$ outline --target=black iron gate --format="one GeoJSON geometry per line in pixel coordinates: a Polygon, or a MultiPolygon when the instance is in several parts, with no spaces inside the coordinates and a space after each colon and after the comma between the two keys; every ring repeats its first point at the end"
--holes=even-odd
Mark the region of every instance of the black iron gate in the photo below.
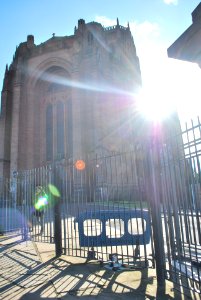
{"type": "Polygon", "coordinates": [[[64,179],[65,184],[61,183],[62,188],[61,191],[62,196],[65,200],[62,205],[62,246],[66,254],[80,256],[90,259],[90,257],[106,261],[114,254],[118,256],[118,260],[125,264],[138,264],[138,266],[145,267],[153,265],[153,249],[150,208],[145,188],[145,166],[142,157],[142,152],[138,156],[136,151],[124,153],[104,156],[100,155],[92,159],[88,158],[84,161],[78,161],[72,166],[67,166],[64,171],[63,164],[57,167],[57,179],[63,171],[61,178],[64,179]]]}
{"type": "Polygon", "coordinates": [[[0,225],[3,231],[11,231],[9,220],[12,214],[16,214],[16,210],[22,215],[18,226],[12,226],[13,230],[20,230],[24,238],[30,237],[36,241],[55,243],[58,256],[62,252],[68,255],[77,256],[104,261],[114,258],[124,265],[143,268],[156,265],[158,282],[162,284],[165,278],[171,280],[179,285],[200,293],[201,247],[201,230],[200,226],[201,212],[201,125],[199,119],[197,123],[185,128],[182,133],[173,134],[150,141],[142,145],[135,145],[129,152],[113,153],[103,153],[79,159],[70,160],[64,159],[37,169],[17,173],[9,180],[1,183],[1,206],[0,225]]]}
{"type": "Polygon", "coordinates": [[[160,163],[153,166],[153,167],[158,176],[155,184],[159,186],[157,191],[158,197],[158,204],[161,212],[159,218],[162,220],[163,244],[161,248],[164,257],[161,263],[164,267],[165,277],[173,282],[185,291],[186,288],[199,293],[201,292],[201,167],[201,126],[199,118],[196,122],[192,123],[184,128],[181,134],[171,134],[168,139],[159,141],[156,151],[156,155],[160,163]]]}
{"type": "Polygon", "coordinates": [[[16,173],[12,180],[15,184],[15,194],[8,197],[13,203],[15,197],[16,207],[25,218],[27,222],[23,229],[25,239],[29,236],[36,241],[55,243],[57,255],[64,253],[68,255],[99,259],[105,261],[109,260],[114,255],[122,264],[135,265],[142,268],[154,265],[154,252],[151,223],[150,204],[147,198],[146,183],[146,163],[144,159],[145,148],[136,148],[129,152],[104,155],[100,154],[93,157],[89,156],[83,160],[77,160],[71,161],[64,159],[33,170],[16,173]]]}

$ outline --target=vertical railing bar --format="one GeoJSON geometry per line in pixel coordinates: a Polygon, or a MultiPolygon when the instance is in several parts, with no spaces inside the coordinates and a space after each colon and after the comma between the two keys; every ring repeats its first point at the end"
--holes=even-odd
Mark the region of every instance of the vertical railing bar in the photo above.
{"type": "Polygon", "coordinates": [[[62,244],[62,251],[65,251],[66,246],[65,231],[66,231],[65,226],[66,226],[65,221],[65,204],[66,200],[65,189],[65,175],[64,166],[65,162],[63,161],[61,161],[60,166],[61,185],[61,222],[62,220],[61,228],[62,234],[61,232],[62,244]]]}
{"type": "MultiPolygon", "coordinates": [[[[118,182],[118,170],[122,170],[122,156],[119,156],[121,157],[116,156],[115,163],[115,175],[116,179],[117,193],[117,199],[114,199],[113,202],[113,212],[115,213],[117,209],[116,206],[118,207],[118,214],[119,212],[119,204],[120,200],[119,189],[119,185],[120,183],[122,187],[123,185],[122,178],[122,174],[121,172],[121,177],[120,181],[122,182],[118,182]],[[117,164],[118,166],[120,168],[117,168],[117,164]],[[119,164],[118,162],[119,159],[119,164]]],[[[116,239],[118,235],[117,232],[117,220],[114,216],[113,222],[114,222],[115,237],[116,239]]],[[[115,253],[119,254],[118,251],[118,247],[119,246],[115,245],[115,253]]]]}
{"type": "MultiPolygon", "coordinates": [[[[181,199],[181,181],[179,182],[180,177],[182,179],[183,170],[181,170],[180,161],[178,162],[179,168],[179,177],[176,182],[177,191],[177,195],[179,207],[179,218],[180,222],[181,238],[181,255],[182,253],[181,259],[182,259],[184,255],[184,258],[186,258],[186,253],[184,245],[184,234],[183,230],[184,230],[182,224],[183,226],[182,210],[181,210],[183,205],[183,216],[184,218],[186,214],[186,210],[184,206],[184,201],[182,197],[181,199]],[[182,203],[181,201],[182,199],[182,203]]],[[[187,268],[186,264],[184,264],[185,270],[185,276],[187,279],[187,268]]],[[[179,150],[178,148],[178,144],[176,140],[177,152],[177,154],[179,150]]]]}
{"type": "Polygon", "coordinates": [[[64,247],[64,253],[66,256],[67,252],[67,232],[66,232],[68,220],[67,215],[67,206],[69,199],[68,200],[67,181],[68,180],[67,175],[68,173],[66,167],[67,161],[66,157],[63,163],[63,196],[62,195],[63,203],[63,230],[62,235],[63,233],[64,247]]]}
{"type": "Polygon", "coordinates": [[[164,244],[162,227],[161,212],[160,200],[161,182],[160,170],[161,166],[160,153],[160,141],[159,137],[155,136],[151,140],[149,146],[150,163],[149,174],[149,185],[152,192],[152,196],[150,200],[151,207],[152,223],[154,236],[155,256],[156,265],[157,281],[160,286],[164,286],[165,280],[165,263],[164,244]]]}
{"type": "MultiPolygon", "coordinates": [[[[125,228],[129,227],[128,226],[128,219],[126,217],[126,213],[127,209],[126,204],[124,197],[124,192],[123,195],[123,201],[121,205],[123,204],[124,214],[124,220],[126,220],[127,224],[126,225],[124,221],[124,229],[125,228]]],[[[126,235],[126,253],[127,257],[126,257],[128,265],[130,263],[129,250],[128,235],[126,235]]],[[[120,177],[122,188],[124,184],[124,181],[123,172],[120,173],[120,177]]],[[[121,166],[120,171],[122,167],[122,171],[123,169],[123,165],[124,165],[122,161],[123,159],[123,154],[125,158],[125,153],[123,153],[120,157],[121,166]]],[[[125,260],[125,256],[123,252],[122,253],[122,262],[123,260],[124,258],[125,260]]],[[[125,159],[126,172],[127,174],[127,166],[126,161],[125,159]]],[[[128,182],[128,176],[126,181],[128,182]]],[[[116,167],[117,169],[117,166],[116,167]]]]}
{"type": "MultiPolygon", "coordinates": [[[[34,183],[31,198],[32,205],[34,213],[35,213],[35,197],[34,195],[36,187],[36,170],[34,167],[33,171],[34,183]]],[[[36,242],[36,222],[35,218],[36,218],[33,214],[33,231],[34,239],[36,242]]]]}
{"type": "MultiPolygon", "coordinates": [[[[195,250],[197,264],[199,262],[198,259],[198,251],[197,244],[199,243],[200,245],[201,241],[201,234],[199,218],[197,202],[197,194],[196,190],[194,195],[195,199],[195,206],[196,220],[196,224],[198,236],[198,243],[196,237],[195,238],[195,250]]],[[[201,172],[200,171],[200,166],[198,156],[198,151],[196,141],[195,133],[195,129],[193,125],[193,119],[192,121],[193,135],[195,147],[195,151],[196,159],[197,164],[195,164],[195,159],[194,162],[194,169],[195,171],[197,166],[198,168],[198,172],[201,172]]],[[[199,281],[200,283],[200,271],[198,267],[197,269],[199,281]]],[[[196,181],[194,177],[194,186],[196,183],[196,181]]],[[[192,269],[192,274],[193,272],[193,267],[192,269]]],[[[200,178],[200,174],[198,173],[199,175],[200,178]]],[[[193,278],[193,273],[192,276],[193,278]]],[[[194,218],[193,219],[194,221],[194,218]]]]}
{"type": "MultiPolygon", "coordinates": [[[[129,158],[131,162],[131,184],[134,190],[136,185],[135,180],[136,182],[136,175],[134,179],[134,169],[135,171],[135,176],[136,174],[136,147],[133,152],[130,153],[130,158],[129,158]],[[134,156],[134,160],[133,158],[134,156]]],[[[132,257],[136,258],[135,257],[135,245],[134,241],[133,226],[132,218],[131,218],[130,219],[130,227],[132,239],[132,257]]],[[[130,212],[132,209],[132,205],[134,205],[134,202],[132,204],[131,201],[132,200],[134,201],[134,198],[131,199],[131,191],[130,193],[130,201],[129,206],[130,212]]],[[[128,228],[128,223],[127,224],[127,230],[128,228]]],[[[131,216],[130,214],[130,218],[131,216]]],[[[128,222],[128,220],[126,221],[128,222]]]]}
{"type": "MultiPolygon", "coordinates": [[[[112,177],[111,172],[112,172],[111,167],[110,159],[109,157],[105,157],[105,167],[106,171],[105,176],[106,174],[106,178],[108,178],[110,188],[110,192],[107,203],[107,209],[109,210],[110,206],[109,208],[109,203],[111,196],[112,181],[112,177]],[[110,169],[110,173],[109,171],[110,169]],[[108,174],[109,172],[109,176],[108,174]]],[[[110,249],[108,244],[106,242],[106,246],[105,249],[106,247],[105,254],[107,260],[108,258],[108,252],[109,252],[108,248],[110,249]]],[[[106,219],[104,215],[104,219],[105,235],[106,233],[106,219]]],[[[107,239],[107,236],[106,237],[107,239]]]]}
{"type": "MultiPolygon", "coordinates": [[[[171,262],[169,266],[171,273],[176,273],[176,266],[175,257],[173,255],[176,253],[172,254],[171,251],[171,249],[174,253],[175,249],[174,238],[174,230],[172,224],[172,205],[171,207],[169,201],[167,201],[168,207],[169,221],[170,239],[170,247],[172,247],[168,249],[169,255],[173,254],[172,255],[174,259],[174,268],[172,272],[172,266],[171,262]]],[[[171,164],[169,152],[168,150],[167,161],[167,168],[169,176],[167,178],[167,170],[165,173],[166,183],[169,179],[169,184],[172,189],[172,184],[170,168],[170,162],[171,164]]],[[[172,197],[168,188],[169,199],[173,198],[172,197]]]]}
{"type": "MultiPolygon", "coordinates": [[[[70,189],[69,193],[67,189],[67,192],[69,196],[67,208],[67,212],[68,211],[70,210],[68,209],[72,207],[72,203],[75,196],[73,193],[74,189],[75,191],[74,182],[74,174],[73,165],[70,165],[69,168],[70,168],[69,172],[70,180],[69,185],[66,185],[68,186],[66,187],[70,189]]],[[[72,219],[71,214],[67,219],[67,232],[68,240],[67,238],[68,244],[68,255],[70,255],[70,232],[69,221],[71,224],[71,217],[72,219]]],[[[68,181],[68,178],[67,179],[68,181]]],[[[76,224],[75,225],[76,227],[76,224]]]]}
{"type": "MultiPolygon", "coordinates": [[[[51,212],[52,202],[51,195],[49,189],[47,190],[48,192],[48,197],[47,214],[47,223],[46,232],[48,239],[49,237],[49,242],[52,243],[51,226],[52,221],[51,212]]],[[[46,167],[47,184],[47,189],[48,187],[48,185],[52,183],[50,178],[51,166],[50,164],[47,164],[46,167]]]]}
{"type": "MultiPolygon", "coordinates": [[[[74,226],[72,225],[76,226],[75,222],[73,225],[73,214],[75,213],[75,203],[76,199],[75,194],[74,192],[74,196],[73,198],[70,207],[71,205],[72,214],[70,220],[70,234],[69,239],[71,243],[71,249],[70,247],[71,255],[75,256],[74,255],[74,230],[75,230],[77,229],[72,227],[74,226]]],[[[75,169],[73,169],[73,176],[77,175],[77,170],[75,169]]],[[[75,180],[74,181],[75,183],[75,180]]],[[[74,189],[75,191],[75,188],[74,189]]],[[[78,215],[79,217],[79,214],[78,215]]]]}
{"type": "MultiPolygon", "coordinates": [[[[195,243],[195,247],[196,245],[195,229],[194,222],[194,217],[193,217],[194,215],[192,207],[192,203],[190,207],[191,214],[191,218],[193,229],[193,235],[195,243]]],[[[190,245],[189,243],[189,251],[190,261],[192,261],[192,258],[190,245]]],[[[188,144],[190,143],[189,130],[187,133],[187,138],[188,144]]],[[[189,148],[190,161],[192,164],[192,155],[190,150],[190,146],[189,148]]],[[[193,277],[193,268],[191,264],[191,274],[193,277]]],[[[193,179],[192,174],[191,173],[191,183],[193,179]]],[[[190,227],[190,231],[191,233],[191,229],[190,227]]],[[[197,251],[196,252],[197,254],[197,251]]]]}
{"type": "MultiPolygon", "coordinates": [[[[96,213],[97,209],[99,213],[100,211],[99,194],[99,186],[97,180],[98,182],[97,175],[97,171],[98,173],[97,166],[97,155],[96,155],[93,161],[93,166],[92,171],[93,169],[92,176],[93,185],[95,182],[95,186],[93,186],[94,200],[93,198],[94,204],[94,210],[96,213]]],[[[97,221],[97,216],[95,219],[95,234],[96,238],[95,239],[96,243],[96,247],[97,259],[99,259],[99,255],[98,240],[98,227],[100,232],[99,234],[101,234],[101,230],[100,219],[99,220],[99,224],[97,221]]]]}
{"type": "Polygon", "coordinates": [[[167,253],[169,268],[170,270],[168,271],[172,272],[171,258],[170,251],[171,247],[170,240],[170,234],[168,228],[169,230],[168,223],[171,221],[169,220],[168,219],[168,215],[167,213],[168,209],[167,205],[168,201],[167,188],[167,180],[166,176],[165,167],[163,171],[162,169],[162,174],[165,173],[165,176],[166,180],[163,180],[163,176],[162,178],[163,182],[163,186],[165,189],[165,191],[163,197],[164,201],[163,202],[163,210],[164,218],[165,234],[167,238],[166,237],[167,249],[167,253]]]}
{"type": "MultiPolygon", "coordinates": [[[[173,166],[172,171],[174,171],[170,173],[172,179],[170,180],[175,183],[174,184],[173,190],[174,196],[174,202],[176,202],[176,208],[174,204],[173,208],[174,209],[173,213],[175,225],[175,229],[177,248],[177,256],[179,259],[179,261],[181,261],[182,253],[182,245],[183,239],[180,240],[179,235],[182,234],[182,230],[181,226],[182,222],[181,218],[180,201],[178,185],[178,172],[180,172],[180,168],[178,171],[178,165],[176,169],[176,164],[178,164],[178,155],[175,158],[175,153],[178,154],[178,149],[177,147],[176,140],[176,136],[173,136],[172,134],[171,142],[172,152],[174,156],[173,159],[173,166]],[[178,218],[177,220],[177,216],[178,214],[178,218]]],[[[181,271],[181,263],[180,266],[180,273],[181,271]]]]}
{"type": "MultiPolygon", "coordinates": [[[[143,190],[145,187],[145,181],[144,183],[145,177],[145,159],[144,146],[142,143],[141,148],[141,156],[142,154],[141,163],[141,169],[142,175],[140,183],[139,181],[140,186],[139,191],[140,189],[140,195],[142,211],[144,211],[143,202],[144,200],[144,206],[145,204],[145,200],[143,192],[143,190]]],[[[146,265],[147,268],[148,266],[148,258],[147,249],[148,245],[146,245],[144,236],[143,235],[144,244],[143,246],[144,250],[144,254],[146,265]]],[[[145,222],[143,218],[142,225],[142,229],[144,233],[145,231],[145,222]]],[[[148,206],[147,208],[148,212],[149,212],[148,206]]],[[[149,226],[149,224],[146,224],[146,226],[149,226]]]]}
{"type": "MultiPolygon", "coordinates": [[[[196,202],[197,198],[197,196],[196,194],[195,200],[196,204],[195,202],[196,207],[195,207],[197,226],[198,233],[199,243],[201,243],[201,234],[200,225],[198,212],[197,201],[196,202]]],[[[193,125],[193,119],[192,121],[193,135],[195,147],[195,152],[196,158],[198,169],[199,172],[199,168],[198,163],[199,161],[198,156],[198,152],[197,145],[195,139],[196,141],[195,133],[193,125]]],[[[197,249],[196,252],[196,258],[198,261],[197,254],[197,249]]],[[[194,171],[196,168],[194,164],[194,166],[194,171]]],[[[201,175],[198,172],[199,176],[201,175]]],[[[193,180],[195,181],[195,179],[193,180]]],[[[195,184],[195,182],[193,183],[195,184]]],[[[197,246],[197,243],[196,244],[197,246]]]]}
{"type": "MultiPolygon", "coordinates": [[[[125,224],[125,222],[128,222],[128,219],[126,218],[127,204],[124,197],[124,191],[123,187],[124,187],[126,181],[128,184],[128,179],[127,175],[125,178],[125,173],[124,175],[122,171],[120,173],[120,180],[122,188],[122,192],[123,200],[119,198],[118,200],[121,204],[121,210],[123,204],[124,218],[124,232],[128,225],[129,224],[125,224]],[[124,178],[126,179],[124,182],[124,178]]],[[[126,175],[128,171],[127,168],[127,164],[126,155],[125,153],[121,153],[123,154],[119,156],[120,164],[120,170],[124,170],[124,164],[126,171],[125,169],[126,175]],[[124,162],[123,160],[124,158],[124,162]]],[[[128,264],[130,260],[129,257],[129,245],[128,240],[126,237],[127,242],[126,243],[126,251],[127,257],[126,257],[128,264]]],[[[122,263],[125,258],[124,252],[122,250],[121,254],[122,258],[122,263]]],[[[116,166],[116,170],[118,170],[117,165],[116,166]]],[[[123,250],[123,246],[121,249],[123,250]]]]}
{"type": "Polygon", "coordinates": [[[70,190],[67,189],[70,189],[69,180],[71,180],[70,177],[68,169],[68,162],[67,157],[64,162],[64,167],[63,165],[64,171],[65,183],[64,200],[64,214],[65,212],[64,219],[64,252],[66,256],[67,255],[69,250],[68,248],[69,248],[68,230],[68,212],[69,212],[68,208],[70,199],[69,194],[70,196],[70,190]]]}
{"type": "MultiPolygon", "coordinates": [[[[139,188],[137,185],[137,176],[140,174],[137,174],[137,151],[136,146],[133,151],[129,153],[130,167],[131,176],[131,180],[130,185],[131,183],[131,190],[132,188],[134,192],[137,186],[138,194],[139,192],[139,188]]],[[[132,219],[133,219],[131,215],[130,216],[130,224],[132,236],[132,243],[131,247],[132,251],[132,256],[136,261],[136,248],[137,246],[135,242],[134,235],[134,230],[135,224],[133,224],[132,219]]],[[[130,195],[129,208],[131,212],[133,208],[134,210],[135,208],[136,202],[134,198],[134,194],[133,192],[133,197],[130,189],[130,195]],[[132,196],[132,200],[131,198],[132,196]]],[[[127,230],[128,228],[128,219],[127,221],[127,230]]],[[[126,164],[127,166],[127,163],[126,164]]]]}
{"type": "MultiPolygon", "coordinates": [[[[143,232],[145,232],[144,221],[142,213],[143,212],[142,199],[141,192],[140,195],[140,202],[141,218],[143,232]]],[[[147,263],[147,254],[145,241],[145,237],[143,234],[143,241],[144,251],[146,263],[147,263]]],[[[140,171],[139,171],[140,169],[138,165],[138,174],[137,179],[138,183],[138,187],[140,187],[140,182],[139,175],[140,171]]],[[[141,166],[142,171],[143,170],[143,166],[142,161],[141,162],[139,157],[139,162],[141,166]]],[[[137,225],[139,231],[139,227],[137,223],[137,225]]],[[[139,149],[143,152],[141,152],[142,153],[144,152],[141,150],[143,149],[139,149]]],[[[139,235],[139,232],[138,233],[139,235]]]]}
{"type": "MultiPolygon", "coordinates": [[[[105,200],[101,197],[104,197],[103,191],[102,189],[104,188],[104,184],[102,181],[100,185],[100,175],[101,177],[103,176],[99,174],[103,171],[102,170],[103,165],[101,162],[101,165],[98,164],[99,160],[98,156],[96,153],[96,158],[95,165],[97,168],[97,174],[95,174],[97,183],[98,183],[98,187],[100,187],[100,197],[98,197],[99,213],[99,222],[100,234],[103,233],[104,226],[103,226],[101,218],[101,214],[100,212],[103,205],[102,206],[102,202],[105,200]]],[[[103,247],[102,239],[101,238],[100,252],[99,251],[98,252],[98,256],[97,258],[103,261],[103,247]],[[101,253],[102,254],[100,257],[100,253],[101,253]]],[[[101,161],[103,161],[103,157],[102,156],[101,161]]],[[[98,240],[98,235],[97,237],[97,242],[98,240]]]]}
{"type": "MultiPolygon", "coordinates": [[[[108,222],[110,238],[110,254],[114,253],[113,252],[112,242],[111,233],[112,229],[111,231],[111,219],[109,216],[108,222]]],[[[113,157],[110,157],[111,174],[112,178],[112,182],[114,182],[114,171],[112,167],[112,162],[113,158],[114,158],[114,169],[115,169],[116,164],[116,158],[115,156],[113,157]]],[[[109,203],[109,207],[110,205],[109,209],[112,209],[114,206],[114,195],[112,200],[113,201],[109,203]]],[[[115,181],[114,185],[116,183],[115,181]]]]}

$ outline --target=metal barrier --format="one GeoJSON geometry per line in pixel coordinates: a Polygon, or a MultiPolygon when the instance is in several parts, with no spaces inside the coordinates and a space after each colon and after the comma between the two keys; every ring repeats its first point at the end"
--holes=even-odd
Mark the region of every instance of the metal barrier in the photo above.
{"type": "Polygon", "coordinates": [[[133,211],[132,210],[126,211],[116,210],[118,211],[107,211],[103,210],[97,211],[87,211],[80,214],[75,220],[78,224],[80,247],[96,247],[109,245],[113,246],[134,245],[140,245],[149,244],[151,237],[151,228],[150,219],[148,211],[138,209],[133,211]]]}

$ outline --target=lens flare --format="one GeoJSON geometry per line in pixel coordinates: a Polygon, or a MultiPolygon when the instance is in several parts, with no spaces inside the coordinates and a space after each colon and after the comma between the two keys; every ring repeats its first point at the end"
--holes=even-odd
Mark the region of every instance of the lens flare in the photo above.
{"type": "Polygon", "coordinates": [[[48,203],[48,197],[46,196],[42,196],[40,197],[39,198],[37,202],[36,201],[35,208],[36,210],[40,210],[44,208],[48,203]]]}
{"type": "Polygon", "coordinates": [[[75,163],[75,168],[80,171],[84,170],[86,165],[84,161],[82,160],[77,160],[75,163]]]}
{"type": "Polygon", "coordinates": [[[48,187],[51,194],[56,197],[60,197],[61,196],[59,191],[57,187],[52,184],[48,184],[48,187]]]}

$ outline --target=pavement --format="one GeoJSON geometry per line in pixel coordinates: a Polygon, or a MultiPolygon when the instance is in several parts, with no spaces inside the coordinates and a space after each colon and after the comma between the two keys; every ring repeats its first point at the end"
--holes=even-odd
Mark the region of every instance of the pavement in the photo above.
{"type": "Polygon", "coordinates": [[[177,291],[171,282],[167,281],[163,288],[157,286],[156,274],[154,269],[132,270],[116,271],[116,272],[100,266],[99,262],[94,260],[87,262],[86,259],[63,255],[58,258],[55,255],[55,248],[53,244],[37,243],[30,240],[26,241],[22,241],[20,236],[8,235],[10,236],[0,236],[0,299],[21,299],[25,300],[48,299],[66,299],[71,300],[79,297],[82,300],[95,299],[102,300],[121,299],[152,300],[156,299],[160,300],[177,299],[200,299],[198,295],[194,295],[191,293],[184,295],[177,291]]]}

